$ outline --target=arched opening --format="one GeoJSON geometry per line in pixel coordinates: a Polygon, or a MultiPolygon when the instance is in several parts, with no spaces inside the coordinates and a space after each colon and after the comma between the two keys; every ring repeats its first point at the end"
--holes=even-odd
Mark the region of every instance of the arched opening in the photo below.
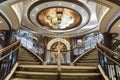
{"type": "Polygon", "coordinates": [[[57,49],[58,43],[59,41],[59,46],[61,46],[61,51],[60,49],[61,53],[60,52],[61,60],[61,64],[69,64],[70,62],[70,45],[68,41],[64,39],[60,38],[54,38],[56,39],[52,39],[51,42],[50,40],[47,46],[47,51],[46,60],[47,64],[57,64],[57,58],[58,54],[57,49]]]}

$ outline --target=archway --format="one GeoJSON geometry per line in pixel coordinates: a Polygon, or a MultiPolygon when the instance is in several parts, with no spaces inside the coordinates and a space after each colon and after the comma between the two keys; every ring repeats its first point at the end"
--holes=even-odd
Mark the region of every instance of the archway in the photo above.
{"type": "Polygon", "coordinates": [[[58,42],[61,42],[59,43],[63,46],[63,50],[61,52],[61,63],[64,64],[69,64],[70,62],[70,45],[68,41],[62,38],[54,38],[56,39],[52,39],[52,40],[48,42],[47,47],[48,52],[47,50],[46,61],[46,63],[49,64],[56,64],[57,62],[57,51],[54,49],[58,42]]]}

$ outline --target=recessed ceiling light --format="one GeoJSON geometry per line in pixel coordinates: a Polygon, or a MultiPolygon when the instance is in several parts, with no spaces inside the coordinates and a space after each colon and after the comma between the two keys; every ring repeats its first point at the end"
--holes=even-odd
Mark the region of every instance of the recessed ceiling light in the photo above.
{"type": "Polygon", "coordinates": [[[0,19],[0,23],[3,23],[2,19],[1,21],[0,19]]]}
{"type": "Polygon", "coordinates": [[[36,8],[36,11],[38,11],[38,8],[36,8]]]}
{"type": "Polygon", "coordinates": [[[36,25],[39,26],[39,24],[36,25]]]}
{"type": "Polygon", "coordinates": [[[117,26],[120,27],[120,25],[117,26]]]}
{"type": "Polygon", "coordinates": [[[32,14],[32,16],[35,16],[35,14],[32,14]]]}
{"type": "Polygon", "coordinates": [[[82,12],[84,12],[83,8],[81,11],[82,12]]]}
{"type": "Polygon", "coordinates": [[[28,1],[32,1],[34,0],[30,0],[28,1]]]}
{"type": "Polygon", "coordinates": [[[45,4],[45,6],[48,6],[48,4],[45,4]]]}
{"type": "Polygon", "coordinates": [[[59,5],[61,5],[61,2],[59,2],[59,5]]]}
{"type": "Polygon", "coordinates": [[[73,3],[72,7],[74,8],[75,6],[73,3]]]}

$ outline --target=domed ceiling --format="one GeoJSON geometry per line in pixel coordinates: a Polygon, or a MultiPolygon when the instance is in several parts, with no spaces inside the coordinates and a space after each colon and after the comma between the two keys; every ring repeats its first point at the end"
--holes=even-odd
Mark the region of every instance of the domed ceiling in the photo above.
{"type": "MultiPolygon", "coordinates": [[[[55,37],[70,37],[82,35],[79,33],[82,33],[97,27],[98,23],[96,15],[96,10],[91,9],[89,4],[86,3],[88,2],[78,0],[72,1],[74,0],[44,0],[36,0],[34,1],[30,1],[32,2],[28,3],[29,6],[26,11],[27,15],[26,13],[27,17],[25,18],[23,17],[24,20],[23,21],[27,20],[30,24],[28,26],[32,26],[28,28],[30,28],[33,27],[37,29],[39,33],[43,34],[44,36],[55,37]]],[[[96,7],[96,3],[95,3],[93,7],[96,7]]],[[[24,21],[23,24],[27,26],[24,21]]]]}
{"type": "Polygon", "coordinates": [[[0,24],[2,25],[1,27],[1,31],[2,29],[7,30],[9,30],[9,27],[13,30],[18,30],[21,25],[21,27],[22,29],[29,30],[36,33],[41,34],[44,36],[53,37],[79,37],[79,36],[87,34],[94,31],[98,30],[102,33],[110,31],[117,32],[119,32],[119,29],[114,28],[114,31],[113,30],[113,28],[110,28],[112,30],[109,30],[109,28],[110,26],[110,25],[119,27],[119,21],[115,21],[118,23],[114,25],[113,25],[115,18],[113,17],[120,13],[119,11],[120,9],[119,4],[120,6],[120,1],[118,0],[3,0],[5,1],[2,0],[1,3],[0,11],[3,15],[8,21],[8,23],[10,23],[8,28],[3,25],[8,26],[5,21],[6,21],[2,16],[1,19],[0,24]]]}

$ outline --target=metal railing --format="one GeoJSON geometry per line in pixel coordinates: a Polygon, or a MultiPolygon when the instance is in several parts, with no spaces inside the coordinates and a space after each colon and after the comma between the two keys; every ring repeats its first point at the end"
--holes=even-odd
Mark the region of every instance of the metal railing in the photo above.
{"type": "Polygon", "coordinates": [[[104,38],[102,36],[98,35],[98,36],[84,41],[84,42],[73,47],[74,60],[86,52],[90,50],[95,48],[96,44],[102,40],[104,38]]]}
{"type": "Polygon", "coordinates": [[[31,40],[27,39],[24,37],[18,37],[17,35],[17,39],[20,40],[20,41],[22,45],[23,46],[34,53],[35,53],[40,56],[43,54],[44,54],[44,47],[40,46],[39,47],[35,45],[37,44],[31,40]]]}
{"type": "MultiPolygon", "coordinates": [[[[83,43],[73,46],[71,50],[69,51],[65,51],[61,54],[61,57],[65,57],[64,58],[62,61],[61,59],[62,63],[64,63],[69,64],[72,60],[72,62],[76,59],[81,55],[86,52],[95,47],[96,43],[98,43],[103,37],[100,35],[97,36],[92,38],[84,41],[83,43]],[[72,54],[73,57],[72,58],[74,59],[70,60],[72,54]],[[66,56],[66,53],[69,58],[65,58],[66,56]],[[66,59],[67,59],[67,61],[65,60],[66,59]]],[[[16,36],[18,40],[19,39],[21,41],[22,45],[23,46],[35,53],[40,56],[41,59],[42,57],[43,61],[45,57],[46,59],[45,58],[46,62],[46,63],[50,64],[48,63],[56,63],[57,61],[57,59],[55,58],[57,58],[54,54],[55,59],[53,61],[52,59],[53,55],[51,58],[51,55],[55,53],[56,52],[48,50],[42,46],[35,46],[36,44],[31,38],[30,40],[24,37],[16,36]],[[50,54],[51,52],[52,54],[50,54]]],[[[39,45],[38,42],[37,44],[39,45]]]]}
{"type": "Polygon", "coordinates": [[[8,75],[15,64],[17,59],[18,53],[18,49],[19,49],[21,45],[19,41],[16,41],[14,42],[8,46],[4,48],[0,49],[0,55],[1,53],[2,57],[0,57],[0,80],[4,80],[4,78],[8,75]]]}
{"type": "Polygon", "coordinates": [[[98,51],[99,59],[99,63],[107,76],[108,76],[110,80],[120,80],[120,54],[117,53],[108,48],[101,43],[99,43],[96,47],[98,51]]]}

